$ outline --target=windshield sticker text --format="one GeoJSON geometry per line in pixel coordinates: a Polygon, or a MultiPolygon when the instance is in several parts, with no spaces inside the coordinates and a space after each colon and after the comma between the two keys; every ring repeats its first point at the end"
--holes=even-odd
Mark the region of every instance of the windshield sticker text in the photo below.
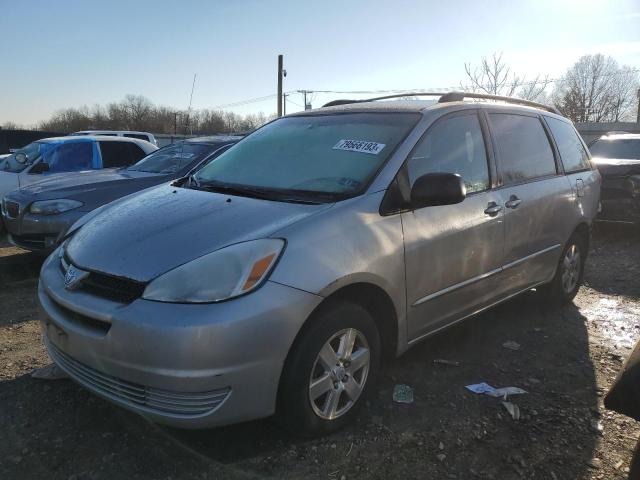
{"type": "Polygon", "coordinates": [[[333,146],[333,150],[342,150],[358,152],[371,154],[376,155],[380,153],[385,146],[385,144],[375,142],[367,141],[363,141],[347,139],[341,139],[337,144],[333,146]]]}

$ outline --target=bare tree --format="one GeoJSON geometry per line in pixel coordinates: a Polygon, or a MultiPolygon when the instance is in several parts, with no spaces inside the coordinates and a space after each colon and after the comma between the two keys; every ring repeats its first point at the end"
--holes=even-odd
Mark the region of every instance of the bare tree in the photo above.
{"type": "Polygon", "coordinates": [[[40,123],[39,128],[43,130],[66,132],[95,129],[128,130],[139,130],[157,133],[173,133],[178,121],[177,130],[182,133],[186,133],[190,131],[200,134],[239,132],[252,130],[267,122],[267,117],[262,113],[243,116],[232,112],[226,112],[214,110],[192,110],[188,115],[181,113],[176,118],[176,110],[168,107],[156,106],[148,99],[139,95],[128,95],[120,102],[113,102],[104,106],[96,105],[91,108],[85,107],[64,109],[53,114],[49,120],[40,123]]]}
{"type": "Polygon", "coordinates": [[[553,104],[566,116],[577,122],[598,122],[619,121],[631,117],[639,82],[638,71],[626,66],[620,67],[612,57],[597,54],[583,56],[573,65],[557,83],[552,94],[553,104]]]}
{"type": "Polygon", "coordinates": [[[638,71],[628,66],[622,66],[616,75],[615,81],[613,82],[611,100],[611,117],[612,121],[616,121],[631,120],[636,112],[638,98],[637,94],[639,85],[638,71]]]}
{"type": "Polygon", "coordinates": [[[495,95],[510,96],[516,96],[527,100],[540,101],[546,97],[546,89],[551,82],[548,76],[537,75],[533,80],[527,81],[525,76],[521,76],[511,71],[510,67],[503,61],[503,53],[494,53],[491,58],[483,57],[479,66],[473,66],[469,63],[464,64],[466,76],[470,82],[470,86],[461,84],[462,89],[470,89],[475,92],[481,92],[495,95]]]}

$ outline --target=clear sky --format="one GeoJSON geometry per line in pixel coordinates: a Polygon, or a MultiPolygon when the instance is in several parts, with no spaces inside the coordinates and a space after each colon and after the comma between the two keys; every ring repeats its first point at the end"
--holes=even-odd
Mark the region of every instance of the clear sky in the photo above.
{"type": "MultiPolygon", "coordinates": [[[[538,73],[560,76],[580,55],[597,52],[612,55],[618,62],[640,68],[640,0],[432,1],[373,0],[271,1],[245,0],[226,1],[60,0],[0,0],[0,124],[9,121],[29,125],[45,119],[57,109],[117,101],[129,93],[144,95],[155,103],[182,109],[187,108],[194,72],[197,76],[193,101],[193,108],[210,108],[276,93],[276,54],[285,54],[285,90],[360,90],[456,87],[464,80],[464,62],[478,62],[482,56],[502,51],[513,70],[531,77],[538,73]]],[[[276,112],[276,100],[272,99],[228,108],[239,113],[276,112]]],[[[292,95],[289,112],[302,108],[300,95],[292,95]]],[[[315,106],[342,95],[316,95],[315,106]]]]}

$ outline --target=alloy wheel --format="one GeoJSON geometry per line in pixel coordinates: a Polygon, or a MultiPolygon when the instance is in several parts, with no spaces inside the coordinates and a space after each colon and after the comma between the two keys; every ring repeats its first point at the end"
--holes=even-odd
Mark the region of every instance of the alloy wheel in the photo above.
{"type": "Polygon", "coordinates": [[[370,366],[370,350],[366,338],[358,329],[348,328],[338,332],[325,343],[318,354],[311,372],[309,384],[309,398],[313,411],[321,418],[328,420],[333,420],[347,413],[357,401],[364,389],[370,366]]]}
{"type": "Polygon", "coordinates": [[[562,287],[566,293],[571,293],[576,287],[579,281],[582,266],[579,247],[575,244],[573,244],[567,249],[562,265],[562,287]]]}

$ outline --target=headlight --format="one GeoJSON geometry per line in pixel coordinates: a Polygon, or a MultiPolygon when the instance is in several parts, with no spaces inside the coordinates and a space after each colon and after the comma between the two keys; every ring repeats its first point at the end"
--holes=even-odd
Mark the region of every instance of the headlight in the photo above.
{"type": "Polygon", "coordinates": [[[52,200],[37,201],[32,203],[30,207],[30,213],[35,214],[48,215],[57,214],[81,207],[85,204],[77,200],[66,199],[56,199],[52,200]]]}
{"type": "Polygon", "coordinates": [[[153,280],[145,289],[142,298],[155,301],[185,303],[207,303],[229,299],[255,290],[265,281],[283,250],[285,243],[282,239],[261,239],[235,244],[210,253],[178,267],[153,280]]]}

